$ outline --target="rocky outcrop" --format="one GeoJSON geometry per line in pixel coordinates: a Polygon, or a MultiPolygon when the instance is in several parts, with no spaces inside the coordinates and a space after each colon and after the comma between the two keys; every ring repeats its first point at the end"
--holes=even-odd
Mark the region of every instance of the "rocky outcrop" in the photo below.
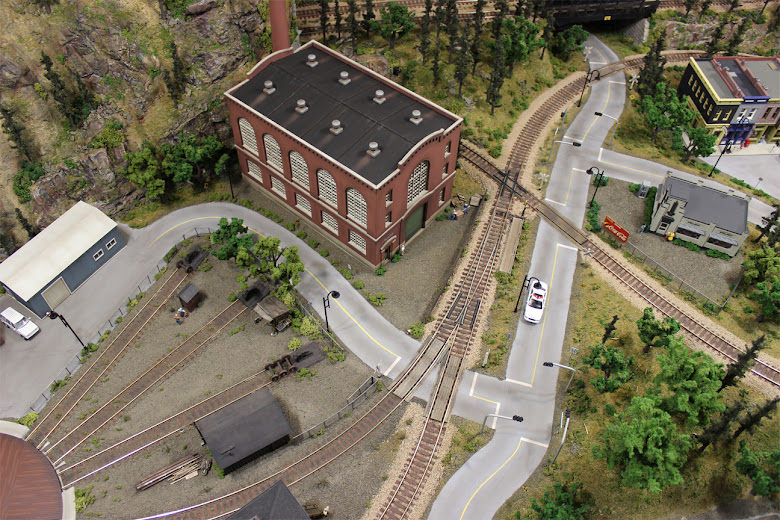
{"type": "Polygon", "coordinates": [[[215,0],[198,0],[187,7],[186,12],[191,15],[201,14],[210,10],[218,6],[218,2],[215,0]]]}

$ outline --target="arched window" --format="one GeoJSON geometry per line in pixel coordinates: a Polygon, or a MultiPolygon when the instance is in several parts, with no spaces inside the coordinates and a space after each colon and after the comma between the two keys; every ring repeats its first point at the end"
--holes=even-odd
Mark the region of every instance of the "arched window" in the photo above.
{"type": "Polygon", "coordinates": [[[309,190],[309,182],[308,167],[304,158],[296,151],[291,151],[289,155],[293,180],[302,186],[309,190]]]}
{"type": "Polygon", "coordinates": [[[408,187],[407,203],[409,204],[421,194],[426,191],[427,187],[429,165],[429,161],[423,161],[416,166],[409,180],[408,187]]]}
{"type": "Polygon", "coordinates": [[[338,208],[336,183],[330,173],[323,169],[318,169],[317,174],[319,197],[325,202],[334,207],[338,208]]]}
{"type": "Polygon", "coordinates": [[[241,136],[242,144],[245,149],[251,151],[257,156],[258,152],[256,136],[254,130],[249,121],[244,118],[240,118],[238,119],[241,136]]]}
{"type": "Polygon", "coordinates": [[[263,137],[266,154],[266,162],[275,168],[280,172],[283,172],[283,168],[280,148],[276,140],[270,134],[264,134],[263,137]]]}
{"type": "Polygon", "coordinates": [[[353,188],[349,188],[346,193],[347,201],[347,217],[351,219],[365,227],[367,224],[367,208],[365,199],[360,192],[353,188]]]}

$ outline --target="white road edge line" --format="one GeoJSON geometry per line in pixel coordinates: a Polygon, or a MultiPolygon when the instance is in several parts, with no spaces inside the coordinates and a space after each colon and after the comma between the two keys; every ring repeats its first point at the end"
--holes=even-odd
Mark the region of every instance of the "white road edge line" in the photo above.
{"type": "MultiPolygon", "coordinates": [[[[493,424],[492,428],[495,430],[496,429],[497,421],[498,417],[495,417],[493,419],[493,424]]],[[[496,403],[496,410],[495,412],[496,416],[499,414],[500,406],[500,402],[498,403],[496,403]]]]}
{"type": "Polygon", "coordinates": [[[474,391],[477,379],[478,373],[475,372],[469,394],[470,397],[473,396],[474,391]]]}
{"type": "Polygon", "coordinates": [[[528,383],[523,382],[511,379],[505,379],[505,381],[509,383],[516,384],[528,387],[532,387],[532,385],[528,383]]]}
{"type": "Polygon", "coordinates": [[[546,449],[548,448],[548,444],[546,444],[536,441],[524,437],[520,437],[522,441],[542,447],[546,449]]]}
{"type": "Polygon", "coordinates": [[[627,83],[623,82],[622,82],[610,80],[609,83],[620,84],[620,85],[624,85],[627,83]]]}
{"type": "Polygon", "coordinates": [[[551,203],[557,204],[565,207],[566,205],[566,204],[547,198],[545,198],[545,201],[547,201],[551,203]]]}
{"type": "Polygon", "coordinates": [[[577,168],[573,167],[572,169],[573,171],[586,172],[586,170],[584,169],[577,168]]]}
{"type": "Polygon", "coordinates": [[[383,373],[384,376],[388,376],[388,375],[399,362],[401,360],[401,356],[397,356],[396,360],[392,363],[388,369],[383,373]]]}
{"type": "Polygon", "coordinates": [[[601,162],[602,162],[602,159],[603,147],[600,147],[598,161],[601,162]]]}
{"type": "Polygon", "coordinates": [[[567,248],[575,251],[579,251],[579,248],[563,244],[559,243],[557,243],[557,246],[560,247],[567,248]]]}

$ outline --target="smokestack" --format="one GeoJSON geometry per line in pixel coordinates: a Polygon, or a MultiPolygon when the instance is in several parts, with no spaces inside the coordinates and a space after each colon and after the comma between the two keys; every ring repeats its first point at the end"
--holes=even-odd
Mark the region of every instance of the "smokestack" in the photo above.
{"type": "Polygon", "coordinates": [[[289,35],[290,31],[287,11],[286,0],[269,0],[269,17],[271,26],[272,46],[274,52],[290,47],[289,35]]]}

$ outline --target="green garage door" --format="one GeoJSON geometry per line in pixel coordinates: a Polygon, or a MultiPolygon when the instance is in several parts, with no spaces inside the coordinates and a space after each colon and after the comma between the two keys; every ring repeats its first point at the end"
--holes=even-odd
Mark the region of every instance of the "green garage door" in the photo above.
{"type": "Polygon", "coordinates": [[[71,294],[69,289],[64,281],[62,277],[61,277],[56,281],[41,294],[52,310],[54,309],[61,303],[71,294]]]}
{"type": "Polygon", "coordinates": [[[426,205],[423,205],[414,211],[409,217],[406,222],[405,241],[407,241],[418,231],[422,229],[424,220],[425,209],[426,205]]]}

